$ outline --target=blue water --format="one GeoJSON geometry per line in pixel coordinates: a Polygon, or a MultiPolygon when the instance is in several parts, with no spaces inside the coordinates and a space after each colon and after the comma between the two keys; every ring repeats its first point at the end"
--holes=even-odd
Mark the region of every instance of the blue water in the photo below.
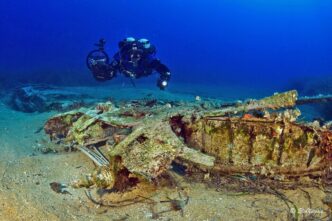
{"type": "MultiPolygon", "coordinates": [[[[54,1],[36,0],[32,1],[18,0],[1,0],[0,6],[0,78],[2,85],[7,83],[42,82],[58,84],[90,85],[96,83],[85,66],[85,57],[99,38],[104,37],[107,41],[107,52],[111,55],[117,51],[117,42],[128,36],[148,38],[157,48],[159,58],[172,70],[171,84],[179,83],[213,85],[231,85],[243,87],[265,87],[271,90],[280,90],[292,86],[294,79],[305,79],[301,82],[309,81],[313,78],[320,80],[331,78],[332,74],[332,1],[328,0],[272,0],[268,1],[262,0],[225,0],[221,1],[213,0],[160,1],[144,0],[137,1],[121,0],[115,1],[101,0],[97,1],[89,0],[54,1]]],[[[156,77],[151,77],[148,81],[155,84],[156,77]]],[[[301,87],[301,83],[297,82],[296,86],[301,87]]]]}

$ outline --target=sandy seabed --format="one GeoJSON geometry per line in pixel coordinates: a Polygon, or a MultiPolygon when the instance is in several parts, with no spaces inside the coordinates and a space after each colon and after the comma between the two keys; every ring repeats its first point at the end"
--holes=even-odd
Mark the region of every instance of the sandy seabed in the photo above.
{"type": "MultiPolygon", "coordinates": [[[[153,217],[153,210],[164,211],[170,208],[170,203],[160,203],[152,210],[150,203],[140,202],[124,207],[114,208],[99,206],[90,201],[85,194],[85,189],[67,189],[72,194],[59,194],[51,190],[50,182],[68,182],[92,171],[94,166],[87,157],[79,152],[42,154],[35,150],[40,139],[48,139],[43,132],[36,133],[44,124],[47,119],[57,113],[34,113],[30,114],[17,112],[9,109],[4,105],[0,103],[0,220],[81,220],[209,220],[288,220],[290,211],[284,202],[274,195],[268,194],[244,194],[230,193],[205,186],[204,184],[183,182],[181,185],[190,197],[188,203],[184,208],[183,217],[180,211],[171,211],[160,214],[158,218],[153,217]]],[[[299,220],[310,217],[325,218],[328,207],[321,201],[325,196],[324,192],[317,188],[301,188],[294,190],[281,190],[286,196],[296,204],[299,209],[299,220]]],[[[153,196],[153,200],[159,201],[177,197],[176,189],[163,188],[156,191],[153,196]]],[[[175,99],[183,98],[188,99],[194,99],[194,95],[164,94],[175,99]]],[[[117,91],[112,96],[134,93],[135,91],[117,91]]],[[[152,93],[149,90],[145,91],[140,90],[141,94],[152,93]]]]}

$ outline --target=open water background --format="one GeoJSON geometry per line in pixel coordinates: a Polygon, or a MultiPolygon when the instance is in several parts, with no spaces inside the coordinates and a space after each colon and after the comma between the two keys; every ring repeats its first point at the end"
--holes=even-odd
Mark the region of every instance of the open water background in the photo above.
{"type": "MultiPolygon", "coordinates": [[[[148,38],[157,48],[159,57],[173,72],[170,90],[180,84],[209,87],[211,86],[245,88],[265,88],[267,92],[295,88],[307,94],[319,92],[331,92],[332,60],[332,1],[328,0],[272,0],[268,1],[260,0],[220,0],[190,0],[179,1],[175,0],[163,1],[141,0],[137,1],[123,0],[114,1],[104,0],[95,1],[91,0],[59,0],[55,1],[43,0],[28,1],[24,0],[1,0],[0,8],[0,87],[25,83],[47,83],[65,85],[100,85],[92,77],[85,65],[85,58],[88,52],[94,48],[93,44],[102,36],[107,40],[107,51],[111,57],[117,50],[118,41],[128,36],[139,38],[148,38]]],[[[142,81],[155,86],[156,76],[142,81]]]]}

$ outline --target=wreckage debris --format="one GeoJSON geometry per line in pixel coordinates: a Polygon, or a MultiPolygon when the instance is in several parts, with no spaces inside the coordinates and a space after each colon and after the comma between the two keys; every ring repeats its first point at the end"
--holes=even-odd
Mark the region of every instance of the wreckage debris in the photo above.
{"type": "Polygon", "coordinates": [[[120,176],[123,182],[130,184],[129,180],[134,178],[139,182],[144,181],[151,182],[170,170],[173,162],[184,166],[186,170],[204,174],[209,170],[211,175],[216,174],[230,175],[235,174],[251,174],[255,177],[271,178],[275,181],[289,181],[303,177],[321,180],[327,182],[326,170],[331,166],[332,152],[332,131],[327,128],[298,122],[296,120],[301,114],[299,110],[295,108],[298,102],[298,95],[296,91],[289,91],[258,100],[251,100],[247,102],[219,109],[212,105],[207,109],[201,107],[200,103],[195,102],[182,105],[176,105],[171,108],[158,103],[149,104],[136,102],[134,107],[131,103],[117,107],[110,102],[98,104],[96,108],[82,108],[55,116],[48,121],[45,126],[45,131],[52,139],[60,138],[66,143],[71,143],[93,160],[99,168],[86,179],[72,185],[76,187],[93,185],[111,189],[117,184],[120,176]],[[108,150],[106,155],[102,157],[94,145],[95,141],[101,141],[98,146],[108,150]]]}
{"type": "Polygon", "coordinates": [[[56,182],[52,182],[51,184],[50,182],[50,186],[53,191],[57,193],[64,194],[70,194],[71,196],[71,193],[67,190],[65,189],[69,187],[65,184],[60,183],[56,182]]]}
{"type": "Polygon", "coordinates": [[[170,203],[171,207],[171,210],[168,210],[160,212],[157,214],[163,213],[169,211],[180,211],[183,218],[184,214],[184,209],[187,204],[188,204],[189,200],[189,196],[183,197],[179,191],[178,194],[179,198],[173,199],[168,197],[168,200],[162,201],[159,202],[164,203],[170,203]]]}
{"type": "Polygon", "coordinates": [[[75,92],[67,89],[43,85],[26,85],[20,87],[14,88],[2,99],[7,106],[17,111],[25,112],[29,113],[38,112],[57,111],[61,112],[80,108],[81,107],[90,105],[94,103],[98,100],[87,95],[83,95],[80,93],[75,92]]]}

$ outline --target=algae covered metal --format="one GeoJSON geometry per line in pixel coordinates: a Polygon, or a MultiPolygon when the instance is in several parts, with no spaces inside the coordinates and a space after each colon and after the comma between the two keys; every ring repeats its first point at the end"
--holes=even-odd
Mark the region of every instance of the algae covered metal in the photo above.
{"type": "Polygon", "coordinates": [[[157,179],[171,168],[174,162],[181,164],[189,171],[193,169],[197,171],[224,174],[244,174],[249,173],[258,176],[271,177],[283,180],[298,177],[315,177],[324,178],[329,177],[332,148],[332,131],[327,127],[295,122],[300,113],[299,109],[294,109],[298,101],[297,91],[289,91],[258,100],[251,100],[226,107],[215,104],[203,105],[199,102],[193,103],[129,102],[118,105],[108,102],[99,104],[91,108],[84,108],[58,115],[48,120],[45,126],[45,131],[54,140],[59,140],[80,150],[93,160],[99,166],[96,171],[82,180],[75,182],[74,186],[89,186],[94,185],[111,188],[121,180],[142,180],[149,181],[157,179]]]}

